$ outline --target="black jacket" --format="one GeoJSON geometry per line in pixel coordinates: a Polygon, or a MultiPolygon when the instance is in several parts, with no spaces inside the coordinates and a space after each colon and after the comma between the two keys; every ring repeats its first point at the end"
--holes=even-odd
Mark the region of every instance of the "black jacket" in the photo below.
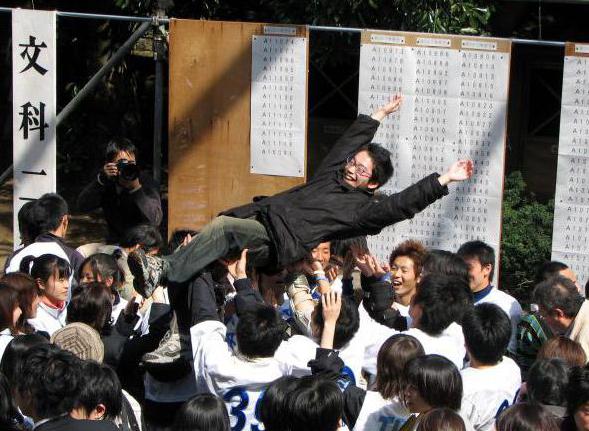
{"type": "Polygon", "coordinates": [[[342,169],[347,158],[357,152],[359,148],[371,142],[380,123],[368,116],[360,115],[357,119],[336,143],[325,159],[314,177],[307,183],[278,194],[247,205],[228,210],[224,215],[240,218],[256,217],[265,226],[276,249],[277,264],[281,266],[301,259],[320,242],[366,235],[378,234],[383,228],[403,220],[409,219],[435,201],[448,193],[448,188],[440,185],[437,174],[433,174],[400,192],[389,196],[351,187],[343,180],[342,169]]]}
{"type": "Polygon", "coordinates": [[[118,429],[111,421],[77,420],[67,416],[63,417],[47,422],[34,429],[37,431],[118,431],[118,429]]]}
{"type": "Polygon", "coordinates": [[[126,190],[117,190],[116,181],[102,181],[104,185],[100,184],[97,177],[82,190],[77,200],[77,209],[82,212],[87,212],[101,207],[109,229],[109,242],[116,243],[124,232],[131,227],[145,223],[158,227],[162,220],[162,210],[160,196],[156,182],[146,172],[141,172],[139,179],[141,185],[140,189],[132,193],[126,190]]]}

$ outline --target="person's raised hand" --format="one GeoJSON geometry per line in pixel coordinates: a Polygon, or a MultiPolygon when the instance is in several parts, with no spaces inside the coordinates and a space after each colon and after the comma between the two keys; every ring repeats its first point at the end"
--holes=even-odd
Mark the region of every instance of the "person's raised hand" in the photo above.
{"type": "Polygon", "coordinates": [[[389,102],[381,107],[376,111],[372,114],[372,118],[378,121],[381,121],[385,118],[392,113],[396,112],[400,107],[403,99],[401,94],[395,94],[390,96],[389,102]]]}
{"type": "Polygon", "coordinates": [[[463,181],[469,179],[473,175],[474,171],[474,164],[472,160],[459,160],[450,166],[447,172],[440,176],[438,179],[441,185],[444,186],[452,182],[459,181],[463,181]]]}
{"type": "Polygon", "coordinates": [[[341,294],[331,291],[323,294],[321,298],[322,304],[322,312],[324,323],[324,325],[335,326],[337,320],[340,314],[342,302],[341,294]]]}
{"type": "Polygon", "coordinates": [[[371,266],[371,256],[366,253],[362,254],[354,254],[354,260],[356,265],[364,276],[369,277],[373,276],[373,270],[371,266]]]}

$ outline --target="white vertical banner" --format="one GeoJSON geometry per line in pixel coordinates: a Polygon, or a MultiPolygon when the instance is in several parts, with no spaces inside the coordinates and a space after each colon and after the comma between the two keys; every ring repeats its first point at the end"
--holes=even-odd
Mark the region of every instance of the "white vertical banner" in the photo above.
{"type": "Polygon", "coordinates": [[[12,10],[12,53],[13,75],[13,147],[14,181],[14,248],[20,245],[17,215],[22,206],[27,202],[38,198],[45,193],[55,192],[56,188],[56,13],[51,11],[42,11],[16,9],[12,10]]]}

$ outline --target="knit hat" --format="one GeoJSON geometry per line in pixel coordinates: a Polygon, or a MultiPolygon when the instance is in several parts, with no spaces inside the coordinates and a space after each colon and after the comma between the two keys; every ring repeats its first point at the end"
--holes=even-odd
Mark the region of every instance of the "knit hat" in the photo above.
{"type": "Polygon", "coordinates": [[[55,332],[51,337],[51,342],[55,344],[59,347],[72,353],[83,360],[93,360],[102,363],[104,356],[104,346],[99,333],[91,327],[83,323],[76,322],[69,324],[55,332]]]}

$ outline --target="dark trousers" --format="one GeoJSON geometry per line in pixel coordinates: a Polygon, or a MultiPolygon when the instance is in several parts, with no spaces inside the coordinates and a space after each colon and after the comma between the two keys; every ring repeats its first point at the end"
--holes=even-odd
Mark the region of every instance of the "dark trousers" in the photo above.
{"type": "Polygon", "coordinates": [[[190,243],[171,255],[164,258],[167,263],[167,278],[169,282],[181,283],[186,281],[216,260],[226,256],[230,253],[235,253],[247,248],[251,250],[248,254],[248,262],[255,266],[264,266],[268,264],[270,256],[271,242],[265,227],[255,219],[241,219],[224,216],[219,216],[206,226],[202,230],[190,243]]]}

